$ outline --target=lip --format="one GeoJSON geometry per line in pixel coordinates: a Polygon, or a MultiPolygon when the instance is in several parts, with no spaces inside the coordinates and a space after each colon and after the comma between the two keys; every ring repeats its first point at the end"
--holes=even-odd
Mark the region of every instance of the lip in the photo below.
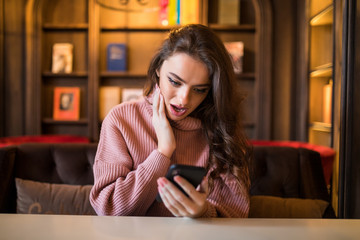
{"type": "Polygon", "coordinates": [[[188,108],[177,106],[179,105],[170,104],[170,110],[171,114],[177,117],[180,117],[184,115],[185,113],[186,115],[187,109],[188,108]]]}

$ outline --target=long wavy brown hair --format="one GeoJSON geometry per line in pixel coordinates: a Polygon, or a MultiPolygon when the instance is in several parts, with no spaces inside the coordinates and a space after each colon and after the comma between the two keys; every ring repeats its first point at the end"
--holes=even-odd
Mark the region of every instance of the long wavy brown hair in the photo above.
{"type": "Polygon", "coordinates": [[[172,29],[160,48],[151,61],[148,71],[148,78],[145,85],[144,94],[147,96],[152,92],[155,86],[159,81],[156,71],[160,69],[164,61],[176,53],[185,53],[192,57],[201,61],[207,66],[211,83],[211,89],[205,99],[191,115],[201,120],[210,150],[210,156],[207,168],[213,170],[210,175],[209,180],[210,189],[212,189],[214,179],[219,178],[221,174],[231,174],[246,185],[248,191],[250,187],[249,167],[252,151],[242,127],[240,103],[243,99],[236,89],[238,89],[231,59],[222,42],[218,36],[208,27],[198,24],[191,24],[178,28],[172,29]]]}

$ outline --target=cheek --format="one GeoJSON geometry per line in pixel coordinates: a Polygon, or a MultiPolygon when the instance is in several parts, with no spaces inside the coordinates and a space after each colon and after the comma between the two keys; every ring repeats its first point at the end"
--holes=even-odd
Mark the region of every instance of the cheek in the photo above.
{"type": "Polygon", "coordinates": [[[205,99],[207,95],[203,95],[195,97],[194,102],[194,107],[197,108],[205,99]]]}
{"type": "Polygon", "coordinates": [[[161,84],[160,82],[160,89],[161,93],[164,98],[166,105],[172,97],[173,95],[173,90],[166,85],[167,84],[161,84]]]}

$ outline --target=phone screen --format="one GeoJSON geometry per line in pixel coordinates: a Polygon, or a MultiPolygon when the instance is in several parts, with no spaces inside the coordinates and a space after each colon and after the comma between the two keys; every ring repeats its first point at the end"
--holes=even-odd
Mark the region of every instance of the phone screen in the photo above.
{"type": "MultiPolygon", "coordinates": [[[[178,175],[184,178],[196,188],[199,185],[206,174],[206,169],[203,167],[199,167],[187,165],[175,164],[171,165],[166,175],[166,178],[170,181],[176,186],[186,195],[187,195],[183,189],[175,182],[173,178],[178,175]]],[[[160,195],[158,194],[156,198],[158,202],[162,202],[160,195]]]]}

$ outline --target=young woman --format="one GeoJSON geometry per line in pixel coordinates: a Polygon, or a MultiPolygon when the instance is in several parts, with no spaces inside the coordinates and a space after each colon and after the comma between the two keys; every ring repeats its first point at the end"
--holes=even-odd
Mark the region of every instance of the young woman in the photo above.
{"type": "Polygon", "coordinates": [[[145,98],[139,101],[121,104],[113,108],[103,122],[94,167],[95,182],[90,195],[90,201],[98,215],[173,216],[196,217],[247,217],[249,209],[249,190],[250,184],[248,168],[251,154],[251,149],[241,127],[239,101],[232,62],[222,42],[209,28],[202,25],[192,24],[171,31],[161,47],[152,60],[148,72],[148,80],[145,87],[145,98]],[[183,194],[179,189],[164,177],[170,165],[174,163],[205,167],[208,172],[201,185],[195,188],[185,179],[179,176],[174,177],[175,182],[181,186],[188,195],[183,194]],[[161,195],[162,203],[155,200],[157,193],[161,195]]]}

